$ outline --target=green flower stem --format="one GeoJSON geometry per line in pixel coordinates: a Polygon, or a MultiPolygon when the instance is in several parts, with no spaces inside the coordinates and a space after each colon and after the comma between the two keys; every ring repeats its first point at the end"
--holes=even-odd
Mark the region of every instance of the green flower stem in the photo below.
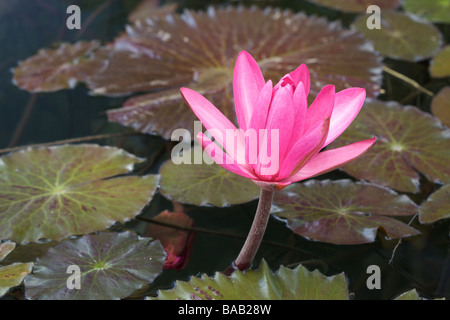
{"type": "Polygon", "coordinates": [[[237,258],[234,263],[235,267],[241,271],[246,269],[250,267],[255,256],[258,250],[264,235],[270,215],[270,211],[275,191],[261,188],[261,192],[257,209],[251,228],[244,244],[237,258]]]}

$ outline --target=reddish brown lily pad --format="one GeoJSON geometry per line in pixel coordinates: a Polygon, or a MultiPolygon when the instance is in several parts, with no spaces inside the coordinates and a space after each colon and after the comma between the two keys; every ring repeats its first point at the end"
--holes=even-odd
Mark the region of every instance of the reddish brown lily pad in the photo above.
{"type": "Polygon", "coordinates": [[[368,183],[354,183],[348,180],[329,181],[331,180],[319,181],[311,180],[302,184],[293,184],[275,194],[274,202],[275,208],[272,212],[282,219],[286,219],[288,227],[296,233],[300,235],[314,240],[336,244],[360,244],[374,242],[378,229],[391,238],[401,238],[419,234],[420,232],[404,223],[388,216],[407,216],[418,213],[418,208],[406,195],[399,195],[389,189],[368,183]]]}
{"type": "Polygon", "coordinates": [[[434,115],[441,120],[442,123],[448,127],[450,127],[450,86],[446,87],[444,87],[433,99],[431,105],[431,110],[434,115]]]}
{"type": "Polygon", "coordinates": [[[421,205],[420,209],[419,218],[420,222],[425,223],[431,223],[443,219],[450,218],[450,185],[445,185],[435,192],[421,205]]]}
{"type": "Polygon", "coordinates": [[[442,125],[440,121],[431,115],[411,106],[403,106],[395,102],[385,102],[373,100],[368,100],[355,120],[343,134],[332,144],[330,148],[347,145],[353,141],[365,140],[376,135],[377,139],[374,147],[350,163],[342,167],[344,171],[357,178],[362,179],[400,191],[409,192],[419,192],[419,172],[431,181],[438,183],[450,183],[450,130],[442,125]]]}
{"type": "Polygon", "coordinates": [[[21,62],[18,67],[14,69],[13,82],[19,87],[30,92],[51,92],[63,89],[72,88],[80,81],[84,81],[97,72],[105,65],[106,61],[99,59],[94,60],[88,58],[91,53],[100,47],[100,41],[94,41],[86,42],[82,41],[74,44],[64,43],[53,49],[40,50],[37,54],[21,62]]]}

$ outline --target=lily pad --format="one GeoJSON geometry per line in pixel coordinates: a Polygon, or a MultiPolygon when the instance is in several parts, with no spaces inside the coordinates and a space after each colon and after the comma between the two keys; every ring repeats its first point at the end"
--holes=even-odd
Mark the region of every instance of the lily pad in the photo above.
{"type": "Polygon", "coordinates": [[[275,194],[273,214],[286,220],[289,228],[300,235],[314,240],[336,244],[361,244],[373,242],[379,229],[390,238],[400,238],[420,234],[417,230],[389,216],[407,216],[418,213],[418,208],[406,195],[399,195],[389,189],[367,183],[354,183],[348,180],[329,181],[331,180],[319,181],[311,180],[303,184],[294,184],[275,194]]]}
{"type": "Polygon", "coordinates": [[[366,12],[367,8],[372,5],[376,5],[382,10],[386,10],[398,8],[400,4],[399,0],[309,0],[309,1],[319,5],[334,9],[345,12],[358,13],[366,12]]]}
{"type": "Polygon", "coordinates": [[[430,63],[429,70],[431,76],[435,78],[446,77],[450,76],[450,45],[447,45],[434,56],[430,63]]]}
{"type": "Polygon", "coordinates": [[[381,29],[369,29],[367,26],[367,16],[360,16],[355,20],[354,25],[366,38],[372,42],[376,50],[382,54],[391,58],[404,60],[414,62],[426,59],[432,57],[439,49],[442,43],[442,37],[438,29],[430,23],[411,14],[392,11],[383,11],[381,15],[381,29]]]}
{"type": "Polygon", "coordinates": [[[0,261],[2,261],[9,253],[13,251],[16,246],[17,245],[13,242],[8,241],[6,242],[0,243],[0,261]]]}
{"type": "Polygon", "coordinates": [[[25,279],[25,295],[31,299],[80,300],[95,300],[118,299],[127,297],[144,285],[151,283],[162,271],[165,258],[164,250],[159,241],[153,241],[149,238],[142,238],[130,232],[115,233],[111,232],[101,232],[97,234],[87,235],[75,240],[67,240],[49,250],[47,254],[37,260],[32,274],[25,279]]]}
{"type": "Polygon", "coordinates": [[[442,125],[440,121],[431,115],[411,106],[403,106],[395,102],[384,102],[368,99],[358,116],[349,127],[330,147],[336,147],[343,146],[352,142],[370,138],[376,135],[377,139],[374,147],[350,163],[342,167],[344,171],[358,179],[362,179],[400,191],[415,193],[419,191],[419,171],[429,180],[436,183],[450,183],[450,130],[442,125]]]}
{"type": "Polygon", "coordinates": [[[419,219],[421,223],[431,223],[443,219],[450,218],[450,185],[445,185],[435,192],[422,204],[420,208],[419,219]]]}
{"type": "Polygon", "coordinates": [[[446,87],[444,87],[433,99],[431,105],[431,110],[434,115],[435,116],[440,119],[442,123],[448,127],[450,127],[450,86],[446,87]]]}
{"type": "Polygon", "coordinates": [[[170,290],[160,290],[155,300],[173,300],[177,299],[186,300],[349,300],[348,286],[344,274],[327,277],[316,270],[311,272],[301,265],[294,269],[290,269],[282,266],[276,273],[272,272],[265,260],[262,260],[258,270],[251,270],[244,272],[237,270],[229,277],[218,272],[212,278],[205,275],[198,277],[192,277],[189,282],[177,281],[174,288],[170,290]]]}
{"type": "Polygon", "coordinates": [[[31,242],[43,238],[59,240],[72,235],[84,234],[105,229],[117,222],[123,222],[136,216],[151,199],[156,188],[158,177],[154,175],[138,176],[124,175],[132,170],[134,164],[143,160],[118,148],[93,145],[65,145],[62,146],[23,150],[0,158],[0,239],[9,239],[21,243],[31,242]]]}
{"type": "Polygon", "coordinates": [[[24,278],[31,272],[33,267],[33,263],[14,263],[14,264],[2,267],[0,267],[0,297],[7,293],[9,289],[17,286],[21,284],[24,278]]]}
{"type": "Polygon", "coordinates": [[[403,6],[405,10],[411,12],[415,14],[423,17],[433,22],[450,23],[450,0],[436,0],[432,1],[414,0],[403,0],[403,6]]]}
{"type": "Polygon", "coordinates": [[[80,81],[85,80],[97,72],[105,65],[106,61],[98,59],[87,59],[92,52],[100,47],[100,41],[92,41],[88,42],[82,41],[74,44],[64,43],[53,49],[42,49],[35,55],[21,62],[18,67],[14,69],[13,82],[19,87],[30,92],[51,92],[63,89],[72,88],[80,81]]]}
{"type": "Polygon", "coordinates": [[[209,164],[203,162],[200,164],[174,164],[170,159],[160,168],[160,193],[170,200],[174,200],[178,202],[202,206],[210,205],[220,207],[222,207],[249,202],[258,198],[260,190],[259,187],[250,180],[228,171],[215,163],[209,164]]]}

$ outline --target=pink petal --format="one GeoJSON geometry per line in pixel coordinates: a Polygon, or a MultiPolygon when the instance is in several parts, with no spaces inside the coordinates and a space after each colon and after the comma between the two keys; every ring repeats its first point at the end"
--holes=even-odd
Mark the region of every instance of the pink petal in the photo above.
{"type": "Polygon", "coordinates": [[[292,148],[287,155],[282,165],[278,178],[282,180],[303,167],[308,161],[310,159],[318,153],[322,148],[328,133],[330,123],[330,119],[326,118],[321,124],[317,125],[306,133],[292,148]]]}
{"type": "Polygon", "coordinates": [[[301,83],[303,84],[306,96],[308,96],[310,89],[310,78],[309,71],[306,65],[302,63],[297,69],[293,71],[289,74],[291,78],[297,86],[301,83]]]}
{"type": "Polygon", "coordinates": [[[220,144],[226,151],[229,154],[236,158],[237,150],[245,147],[243,137],[238,138],[238,142],[236,143],[230,139],[226,139],[227,133],[231,132],[235,132],[239,135],[234,124],[229,120],[210,102],[207,99],[197,92],[187,88],[180,88],[183,97],[207,130],[211,130],[211,133],[215,131],[221,133],[214,136],[218,144],[220,144]]]}
{"type": "MultiPolygon", "coordinates": [[[[283,159],[287,148],[290,143],[294,121],[294,111],[292,97],[293,99],[293,86],[289,84],[284,86],[280,86],[273,96],[266,124],[266,128],[269,132],[273,130],[278,130],[279,138],[278,145],[279,159],[283,159]]],[[[259,159],[267,163],[264,158],[267,154],[263,151],[259,159]]],[[[268,141],[262,143],[263,147],[268,147],[268,141]]]]}
{"type": "Polygon", "coordinates": [[[244,166],[237,163],[236,162],[232,163],[228,163],[226,154],[216,145],[214,148],[208,147],[212,142],[203,132],[199,132],[196,138],[199,143],[202,147],[202,148],[211,158],[217,164],[229,171],[249,179],[254,179],[257,177],[253,173],[244,166]]]}
{"type": "Polygon", "coordinates": [[[311,128],[322,121],[326,118],[331,116],[334,107],[335,101],[335,89],[334,85],[328,85],[323,87],[311,105],[307,110],[305,125],[303,132],[305,133],[311,128]]]}
{"type": "Polygon", "coordinates": [[[249,53],[245,51],[241,51],[236,61],[233,76],[233,89],[236,113],[240,129],[246,130],[249,124],[254,109],[258,99],[259,94],[265,83],[262,73],[257,63],[249,53]]]}
{"type": "Polygon", "coordinates": [[[331,117],[330,130],[326,141],[325,146],[329,144],[337,138],[351,123],[355,119],[361,108],[364,102],[366,94],[365,89],[361,88],[349,88],[336,93],[335,98],[334,108],[331,117]]]}
{"type": "Polygon", "coordinates": [[[376,137],[370,139],[358,142],[342,147],[330,150],[327,150],[319,153],[308,161],[299,172],[285,179],[285,181],[295,182],[309,178],[331,171],[344,165],[358,157],[372,147],[376,140],[376,137]]]}
{"type": "Polygon", "coordinates": [[[304,87],[301,81],[296,88],[293,97],[294,121],[291,138],[289,139],[291,140],[288,149],[292,148],[295,143],[299,140],[303,133],[305,123],[306,119],[307,107],[307,98],[304,87]]]}
{"type": "Polygon", "coordinates": [[[251,118],[247,129],[252,129],[257,130],[266,128],[267,115],[268,116],[270,104],[272,97],[272,82],[273,81],[269,80],[260,91],[258,98],[256,102],[255,107],[252,112],[251,118]]]}

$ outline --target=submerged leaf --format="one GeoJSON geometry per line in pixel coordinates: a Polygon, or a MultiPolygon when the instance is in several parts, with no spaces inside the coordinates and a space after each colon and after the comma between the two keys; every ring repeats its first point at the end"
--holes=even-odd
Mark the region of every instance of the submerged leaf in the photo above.
{"type": "Polygon", "coordinates": [[[118,148],[93,145],[65,145],[62,146],[23,150],[0,158],[0,239],[10,239],[22,243],[33,241],[43,238],[59,240],[72,235],[89,233],[107,228],[118,221],[123,222],[136,216],[151,199],[156,188],[158,177],[153,175],[139,176],[114,176],[129,173],[135,163],[143,160],[118,148]]]}
{"type": "Polygon", "coordinates": [[[419,234],[417,230],[399,221],[387,216],[407,216],[416,214],[418,210],[417,206],[405,195],[400,196],[389,189],[366,183],[354,183],[349,180],[325,181],[311,180],[302,184],[293,184],[275,194],[274,201],[275,209],[273,213],[282,219],[286,219],[288,227],[299,235],[315,240],[337,244],[360,244],[374,242],[377,230],[381,230],[390,238],[400,238],[419,234]]]}
{"type": "Polygon", "coordinates": [[[439,31],[435,26],[412,15],[394,11],[381,13],[381,24],[380,28],[369,29],[367,26],[367,16],[361,16],[357,18],[354,24],[357,29],[365,35],[366,39],[372,41],[376,50],[382,54],[395,59],[400,59],[413,62],[429,58],[433,56],[439,49],[442,42],[442,37],[439,31]]]}
{"type": "Polygon", "coordinates": [[[97,234],[87,235],[75,240],[67,240],[49,250],[47,254],[37,260],[32,274],[25,281],[25,295],[31,299],[86,300],[91,299],[100,300],[125,298],[146,284],[150,283],[161,273],[165,258],[164,251],[159,241],[153,241],[149,238],[142,238],[130,232],[115,233],[111,232],[102,232],[97,234]],[[76,277],[78,267],[79,275],[79,283],[76,277]]]}
{"type": "Polygon", "coordinates": [[[146,236],[159,240],[162,244],[167,254],[166,260],[164,264],[164,269],[175,269],[180,270],[184,269],[189,261],[192,246],[192,242],[195,236],[194,232],[187,230],[183,230],[183,228],[192,228],[194,224],[193,220],[188,215],[183,212],[172,212],[165,210],[153,218],[157,223],[150,223],[147,228],[146,236]],[[164,224],[176,225],[178,228],[168,226],[164,224]]]}
{"type": "Polygon", "coordinates": [[[445,219],[450,217],[450,185],[445,185],[435,192],[422,204],[420,208],[419,219],[421,223],[430,223],[434,222],[438,220],[445,219]]]}
{"type": "Polygon", "coordinates": [[[237,270],[229,277],[218,272],[212,277],[203,274],[200,278],[194,276],[187,282],[177,281],[174,288],[170,290],[160,290],[157,297],[149,299],[166,300],[173,300],[177,299],[186,300],[348,300],[349,295],[348,290],[348,286],[344,274],[327,277],[316,270],[311,272],[301,265],[294,269],[289,269],[283,266],[275,273],[271,271],[267,263],[263,260],[257,270],[248,270],[244,272],[237,270]]]}
{"type": "Polygon", "coordinates": [[[201,206],[210,205],[221,207],[249,202],[256,199],[259,195],[259,188],[250,180],[230,172],[215,163],[207,164],[203,162],[200,164],[175,164],[169,160],[160,168],[160,191],[166,198],[180,202],[201,206]]]}
{"type": "Polygon", "coordinates": [[[395,102],[385,102],[373,100],[367,100],[358,116],[345,132],[332,144],[330,148],[343,146],[356,141],[368,139],[376,135],[377,139],[374,147],[350,163],[342,167],[344,171],[357,178],[366,180],[404,192],[419,192],[419,175],[417,171],[421,172],[428,180],[438,183],[450,183],[450,130],[441,125],[439,120],[415,107],[409,106],[402,106],[395,102]]]}

